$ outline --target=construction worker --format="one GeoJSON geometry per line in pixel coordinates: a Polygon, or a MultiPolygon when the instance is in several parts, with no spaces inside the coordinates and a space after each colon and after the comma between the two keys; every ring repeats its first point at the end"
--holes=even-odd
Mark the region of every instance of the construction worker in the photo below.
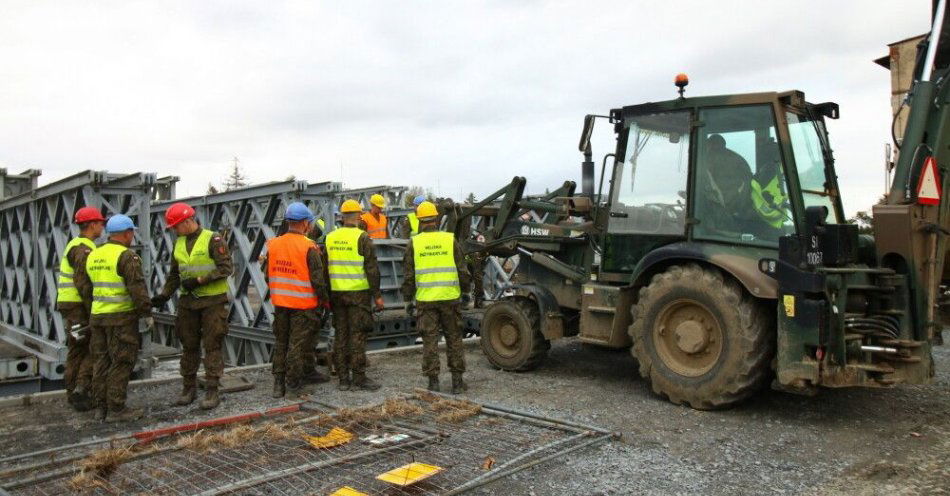
{"type": "Polygon", "coordinates": [[[438,354],[438,345],[440,334],[445,336],[447,360],[452,376],[452,394],[458,394],[468,389],[463,379],[465,365],[461,323],[460,299],[468,300],[470,279],[462,249],[452,233],[438,231],[439,215],[435,204],[425,201],[415,210],[420,222],[420,232],[409,241],[404,258],[404,279],[402,291],[410,316],[416,309],[417,325],[423,339],[423,374],[428,377],[428,390],[440,391],[439,377],[440,365],[438,354]]]}
{"type": "Polygon", "coordinates": [[[175,401],[176,405],[183,406],[191,404],[197,397],[197,373],[203,349],[206,386],[206,395],[200,404],[201,409],[212,409],[220,404],[219,388],[224,366],[222,346],[229,329],[228,318],[230,308],[228,278],[233,272],[232,260],[226,243],[220,234],[202,228],[195,217],[195,211],[189,204],[178,202],[166,209],[165,218],[168,229],[174,230],[177,236],[172,255],[171,266],[161,292],[151,299],[153,307],[162,307],[178,289],[176,325],[176,334],[182,345],[180,364],[183,387],[180,397],[175,401]]]}
{"type": "Polygon", "coordinates": [[[385,206],[385,201],[382,195],[378,194],[373,194],[370,199],[371,207],[371,211],[361,215],[360,219],[365,223],[366,231],[371,239],[388,239],[387,218],[381,211],[385,206]]]}
{"type": "Polygon", "coordinates": [[[139,330],[139,319],[144,317],[147,331],[154,331],[154,321],[150,315],[151,304],[144,278],[140,256],[128,248],[133,243],[135,227],[132,220],[124,215],[114,215],[107,222],[105,228],[109,241],[94,250],[87,256],[85,270],[92,284],[90,325],[92,333],[90,347],[95,359],[93,374],[93,391],[99,407],[99,418],[110,422],[134,420],[142,417],[143,409],[127,407],[126,403],[128,382],[134,367],[141,341],[139,330]]]}
{"type": "Polygon", "coordinates": [[[329,233],[326,239],[334,331],[334,357],[339,379],[339,390],[348,390],[354,388],[364,390],[378,390],[380,385],[365,375],[366,364],[365,349],[367,335],[373,326],[371,308],[374,304],[377,311],[383,310],[383,301],[380,286],[380,274],[373,245],[368,234],[358,228],[361,210],[359,203],[353,200],[346,200],[341,207],[344,226],[329,233]]]}
{"type": "Polygon", "coordinates": [[[80,230],[79,236],[68,242],[61,257],[57,287],[56,309],[62,316],[65,322],[67,351],[64,379],[68,402],[78,411],[86,411],[93,407],[89,389],[92,377],[93,359],[89,351],[90,333],[88,327],[91,302],[91,286],[84,270],[86,258],[96,247],[94,241],[100,237],[104,228],[105,220],[98,208],[86,206],[76,211],[74,219],[80,230]],[[85,293],[87,297],[83,298],[81,293],[85,293]]]}
{"type": "Polygon", "coordinates": [[[320,323],[321,311],[328,300],[326,283],[320,251],[315,242],[307,237],[314,217],[310,209],[300,202],[294,202],[289,205],[285,213],[287,232],[267,242],[267,253],[262,269],[267,276],[271,302],[274,307],[273,331],[275,336],[272,371],[274,376],[273,397],[279,398],[287,394],[295,398],[309,393],[304,388],[308,347],[312,347],[311,334],[320,323]]]}
{"type": "MultiPolygon", "coordinates": [[[[406,217],[400,220],[399,229],[400,237],[404,239],[409,239],[419,233],[419,221],[414,211],[406,215],[406,217]]],[[[413,200],[413,209],[417,208],[425,199],[425,195],[417,195],[413,200]]]]}
{"type": "Polygon", "coordinates": [[[474,304],[474,308],[484,308],[484,272],[486,256],[484,252],[475,252],[469,253],[465,256],[467,267],[472,279],[472,293],[474,304]]]}

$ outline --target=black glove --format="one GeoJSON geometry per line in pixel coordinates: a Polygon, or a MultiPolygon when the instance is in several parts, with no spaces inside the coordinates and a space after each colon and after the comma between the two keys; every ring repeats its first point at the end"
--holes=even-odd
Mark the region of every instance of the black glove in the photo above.
{"type": "Polygon", "coordinates": [[[163,306],[171,298],[168,296],[161,295],[157,295],[152,297],[150,301],[152,306],[158,308],[163,306]]]}
{"type": "Polygon", "coordinates": [[[181,287],[188,291],[192,291],[199,286],[200,286],[199,282],[197,278],[189,278],[181,281],[181,287]]]}
{"type": "Polygon", "coordinates": [[[406,311],[407,315],[411,317],[415,316],[416,307],[414,302],[407,302],[406,307],[406,311]]]}

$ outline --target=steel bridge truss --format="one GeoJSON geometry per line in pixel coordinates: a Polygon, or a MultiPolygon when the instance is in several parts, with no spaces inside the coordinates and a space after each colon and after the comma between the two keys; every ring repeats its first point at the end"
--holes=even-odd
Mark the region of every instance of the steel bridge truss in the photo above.
{"type": "MultiPolygon", "coordinates": [[[[66,335],[65,323],[55,307],[59,260],[67,242],[79,232],[71,217],[80,206],[98,206],[106,216],[121,213],[131,216],[138,227],[133,248],[143,257],[143,269],[153,295],[163,287],[169,270],[175,238],[164,222],[164,213],[172,203],[183,200],[194,207],[201,225],[221,233],[227,241],[235,266],[228,293],[232,303],[229,319],[230,330],[225,342],[226,361],[233,366],[268,363],[274,339],[270,329],[273,310],[259,261],[267,240],[279,234],[288,203],[304,201],[328,227],[336,224],[335,208],[345,199],[355,199],[368,209],[370,195],[382,194],[393,208],[387,210],[391,235],[401,218],[412,210],[401,207],[407,188],[384,186],[346,190],[337,182],[279,181],[203,196],[175,199],[176,177],[158,178],[152,173],[118,174],[88,170],[38,188],[34,184],[39,171],[29,171],[13,177],[2,174],[11,196],[0,200],[0,263],[4,264],[0,284],[0,339],[36,356],[41,377],[52,380],[63,379],[66,335]]],[[[370,337],[371,346],[382,347],[413,344],[416,338],[415,321],[403,313],[404,303],[399,291],[402,281],[402,259],[405,252],[405,240],[392,239],[376,241],[386,310],[376,316],[376,326],[370,337]]],[[[517,266],[517,258],[501,260],[490,257],[485,264],[485,296],[490,300],[502,295],[510,283],[510,275],[517,266]]],[[[150,341],[181,349],[174,328],[176,299],[154,315],[159,330],[150,341]]],[[[468,334],[478,333],[478,316],[467,315],[464,324],[468,334]]],[[[151,363],[147,349],[141,364],[147,370],[151,363]]],[[[486,224],[484,219],[473,218],[473,227],[486,224]]],[[[333,329],[325,329],[323,335],[328,338],[333,329]]]]}

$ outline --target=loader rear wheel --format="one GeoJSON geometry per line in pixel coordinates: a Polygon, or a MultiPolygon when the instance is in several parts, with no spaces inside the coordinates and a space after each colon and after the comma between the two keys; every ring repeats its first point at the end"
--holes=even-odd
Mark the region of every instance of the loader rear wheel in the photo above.
{"type": "Polygon", "coordinates": [[[551,344],[543,336],[540,329],[540,316],[537,304],[528,298],[516,296],[493,303],[484,313],[481,326],[481,346],[486,356],[493,365],[506,371],[526,371],[536,368],[544,359],[551,344]]]}
{"type": "Polygon", "coordinates": [[[737,282],[714,269],[704,268],[695,263],[670,268],[654,276],[649,285],[641,288],[637,303],[631,308],[632,320],[629,332],[633,342],[632,353],[639,363],[640,375],[650,380],[654,392],[665,396],[675,404],[688,404],[695,409],[712,409],[728,407],[746,398],[767,384],[771,372],[770,362],[774,353],[774,323],[767,308],[748,294],[737,282]]]}

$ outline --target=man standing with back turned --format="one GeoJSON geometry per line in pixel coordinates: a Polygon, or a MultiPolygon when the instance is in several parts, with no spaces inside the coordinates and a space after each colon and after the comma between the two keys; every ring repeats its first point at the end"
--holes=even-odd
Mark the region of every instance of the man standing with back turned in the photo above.
{"type": "Polygon", "coordinates": [[[460,296],[467,295],[470,285],[470,279],[462,249],[452,233],[438,231],[438,212],[436,206],[430,202],[424,202],[419,205],[416,213],[420,223],[420,232],[409,241],[404,258],[404,281],[402,287],[403,298],[408,302],[407,311],[412,314],[413,307],[417,305],[417,324],[423,339],[423,374],[429,378],[428,389],[432,391],[440,391],[439,377],[440,367],[438,348],[440,333],[445,335],[447,360],[452,376],[452,394],[460,394],[468,388],[462,379],[465,367],[460,308],[460,296]]]}
{"type": "Polygon", "coordinates": [[[112,216],[105,225],[109,238],[107,242],[90,253],[86,261],[86,272],[92,284],[91,329],[92,333],[90,347],[95,358],[93,377],[95,396],[99,406],[99,418],[112,422],[134,420],[142,417],[143,409],[126,407],[128,382],[134,367],[141,341],[138,320],[144,317],[148,331],[154,331],[154,321],[150,315],[151,304],[143,274],[141,258],[128,247],[133,243],[135,226],[130,218],[122,214],[112,216]]]}
{"type": "Polygon", "coordinates": [[[280,398],[289,392],[291,396],[296,397],[306,394],[302,384],[306,374],[308,346],[313,345],[309,335],[320,322],[319,308],[327,301],[326,283],[320,252],[315,242],[307,237],[314,215],[302,202],[290,203],[286,211],[287,233],[267,241],[267,256],[264,260],[262,269],[267,276],[270,298],[274,308],[273,330],[276,342],[273,352],[274,398],[280,398]]]}
{"type": "Polygon", "coordinates": [[[380,275],[373,244],[368,234],[357,227],[360,221],[361,206],[354,200],[346,200],[341,207],[344,226],[329,233],[326,238],[334,332],[334,356],[339,379],[339,390],[348,390],[354,388],[364,390],[376,390],[381,386],[365,376],[366,362],[365,351],[367,335],[373,327],[372,304],[380,312],[383,308],[383,301],[380,289],[380,275]]]}
{"type": "Polygon", "coordinates": [[[78,209],[73,219],[80,229],[80,235],[68,242],[61,257],[57,287],[56,309],[61,313],[65,321],[67,350],[64,379],[68,402],[78,411],[85,411],[93,408],[90,387],[93,365],[93,359],[89,348],[91,332],[88,327],[91,302],[91,288],[84,269],[87,256],[96,248],[94,241],[102,234],[105,220],[97,208],[88,206],[78,209]],[[72,331],[74,327],[86,327],[75,337],[72,331]],[[81,297],[81,286],[87,295],[85,299],[81,297]]]}
{"type": "Polygon", "coordinates": [[[222,349],[224,339],[228,332],[229,298],[228,277],[232,274],[233,264],[225,242],[220,234],[202,228],[195,218],[195,209],[184,203],[175,203],[167,209],[165,215],[167,227],[174,230],[177,236],[170,268],[163,290],[151,300],[153,306],[162,307],[180,287],[177,305],[176,332],[182,346],[180,370],[183,380],[183,390],[175,404],[181,406],[189,405],[197,398],[197,373],[203,347],[206,384],[206,396],[199,406],[203,409],[213,409],[220,404],[219,384],[224,368],[222,349]]]}

